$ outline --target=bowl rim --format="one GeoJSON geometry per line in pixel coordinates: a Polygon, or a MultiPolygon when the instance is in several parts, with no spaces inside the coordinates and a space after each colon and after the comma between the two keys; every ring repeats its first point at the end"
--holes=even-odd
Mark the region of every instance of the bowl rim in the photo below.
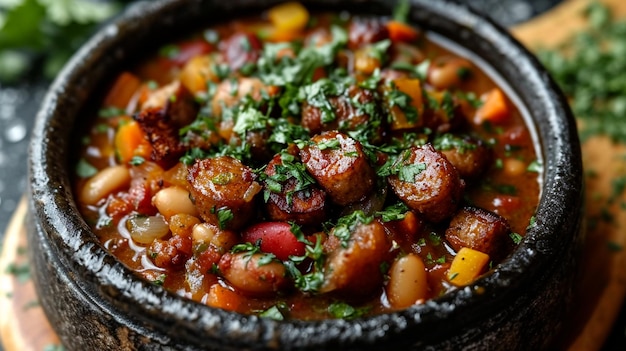
{"type": "MultiPolygon", "coordinates": [[[[582,164],[578,136],[574,119],[565,98],[547,72],[533,55],[503,28],[463,5],[449,1],[411,0],[410,21],[420,26],[427,22],[431,28],[436,21],[462,28],[483,39],[509,67],[496,69],[502,77],[516,69],[525,76],[525,81],[511,84],[517,95],[522,95],[520,89],[530,90],[533,94],[523,93],[539,135],[545,168],[542,193],[536,214],[536,221],[513,254],[496,268],[467,287],[400,311],[354,320],[333,319],[320,321],[279,321],[216,309],[182,298],[136,276],[101,246],[76,209],[71,187],[66,152],[58,152],[58,143],[67,146],[58,136],[69,132],[62,131],[64,110],[77,111],[76,105],[84,105],[93,89],[85,73],[106,58],[129,30],[139,30],[133,23],[147,15],[162,14],[187,4],[194,8],[202,5],[200,0],[179,1],[173,0],[134,3],[122,14],[95,34],[72,58],[55,80],[45,98],[37,115],[29,149],[30,201],[31,210],[39,220],[49,246],[59,254],[60,264],[68,270],[74,270],[93,279],[97,287],[77,282],[77,287],[92,298],[103,297],[108,299],[103,309],[115,314],[115,303],[132,303],[131,311],[140,312],[150,322],[156,317],[166,320],[175,320],[189,330],[200,329],[219,339],[224,331],[236,333],[242,345],[252,345],[261,341],[269,346],[276,342],[276,333],[284,334],[282,343],[304,337],[317,346],[330,341],[341,343],[359,342],[353,334],[342,336],[341,331],[324,336],[329,330],[344,331],[359,325],[361,336],[384,339],[395,333],[403,333],[412,326],[427,322],[436,323],[446,316],[457,316],[460,324],[471,321],[478,308],[496,303],[505,296],[515,296],[530,279],[537,279],[543,266],[552,265],[551,256],[559,254],[559,240],[569,240],[576,225],[582,200],[582,164]],[[238,328],[250,331],[253,336],[242,336],[235,332],[238,328]],[[533,115],[535,110],[543,111],[544,116],[533,115]],[[67,92],[84,94],[69,97],[67,92]],[[381,332],[381,324],[388,328],[381,332]]],[[[260,5],[251,0],[244,0],[221,6],[231,8],[248,3],[263,7],[280,1],[263,1],[260,5]]],[[[366,2],[387,8],[393,5],[382,1],[366,2]]],[[[332,7],[337,2],[326,0],[322,4],[332,7]]],[[[350,3],[358,5],[367,1],[356,0],[350,3]]]]}

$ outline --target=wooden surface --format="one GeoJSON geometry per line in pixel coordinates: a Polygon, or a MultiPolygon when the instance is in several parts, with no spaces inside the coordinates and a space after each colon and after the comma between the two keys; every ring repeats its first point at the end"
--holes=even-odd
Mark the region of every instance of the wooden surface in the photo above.
{"type": "Polygon", "coordinates": [[[0,257],[0,338],[6,351],[44,351],[60,344],[45,316],[42,309],[38,304],[33,282],[29,277],[29,268],[26,255],[26,235],[24,223],[27,208],[25,199],[21,200],[6,231],[2,253],[0,257]]]}
{"type": "MultiPolygon", "coordinates": [[[[583,267],[577,286],[576,308],[566,322],[566,335],[561,342],[562,348],[574,351],[593,351],[601,348],[617,316],[626,292],[626,211],[620,207],[626,202],[625,196],[608,206],[607,201],[612,191],[611,181],[626,174],[626,147],[613,144],[605,138],[597,137],[583,144],[583,161],[586,174],[593,172],[595,176],[586,178],[586,215],[590,225],[586,233],[583,267]],[[606,208],[614,216],[611,222],[593,220],[601,216],[606,208]]],[[[32,283],[24,275],[26,259],[24,252],[26,245],[24,222],[26,207],[23,200],[8,227],[0,259],[0,337],[7,351],[40,351],[59,343],[41,309],[36,303],[37,299],[32,283]]],[[[565,40],[573,33],[582,29],[585,24],[581,15],[589,0],[568,0],[545,14],[512,30],[513,34],[530,48],[554,47],[565,40]]],[[[613,8],[615,14],[626,18],[626,0],[603,0],[613,8]]]]}
{"type": "MultiPolygon", "coordinates": [[[[612,181],[626,175],[626,146],[614,144],[605,137],[594,137],[583,144],[582,148],[586,187],[585,209],[588,226],[586,236],[581,276],[578,280],[577,291],[578,295],[574,305],[576,309],[568,320],[566,326],[572,338],[563,340],[570,351],[584,351],[599,350],[608,336],[620,310],[626,294],[626,211],[622,204],[626,202],[624,194],[610,205],[607,200],[613,192],[612,181]],[[612,222],[600,220],[607,210],[613,218],[612,222]]],[[[583,30],[585,23],[583,14],[590,0],[568,0],[547,13],[513,29],[513,34],[530,49],[556,47],[575,33],[583,30]]],[[[619,18],[626,18],[626,0],[602,0],[611,7],[613,15],[619,18]]]]}

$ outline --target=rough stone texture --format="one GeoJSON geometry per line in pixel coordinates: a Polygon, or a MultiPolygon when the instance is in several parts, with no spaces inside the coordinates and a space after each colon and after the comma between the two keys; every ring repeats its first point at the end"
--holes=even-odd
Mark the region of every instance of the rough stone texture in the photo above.
{"type": "MultiPolygon", "coordinates": [[[[506,80],[515,83],[511,87],[529,113],[537,130],[546,169],[544,195],[536,216],[536,222],[513,256],[503,262],[496,270],[471,286],[407,310],[356,321],[334,320],[318,322],[281,322],[217,310],[179,298],[154,285],[139,279],[104,250],[76,211],[66,167],[70,158],[72,125],[103,79],[137,55],[171,37],[172,28],[182,23],[185,30],[191,30],[204,12],[224,19],[243,5],[253,12],[274,1],[233,0],[218,3],[189,0],[183,10],[173,1],[153,1],[130,9],[120,22],[106,27],[79,52],[52,87],[37,118],[31,145],[30,167],[31,225],[28,232],[32,258],[37,272],[35,279],[45,309],[69,350],[197,350],[313,350],[448,349],[539,349],[548,345],[547,335],[553,335],[571,292],[571,282],[580,241],[580,210],[582,194],[582,168],[575,125],[566,102],[534,59],[499,28],[452,4],[418,0],[420,9],[412,12],[414,22],[459,42],[480,56],[506,80]]],[[[390,4],[382,1],[372,4],[354,0],[341,2],[343,8],[359,12],[388,13],[390,4]]],[[[322,0],[314,6],[331,8],[340,1],[322,0]]]]}

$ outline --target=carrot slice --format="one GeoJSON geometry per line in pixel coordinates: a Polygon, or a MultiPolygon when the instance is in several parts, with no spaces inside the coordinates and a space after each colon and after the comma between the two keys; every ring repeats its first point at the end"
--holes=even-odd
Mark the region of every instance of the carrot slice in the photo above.
{"type": "Polygon", "coordinates": [[[207,81],[213,81],[217,83],[218,79],[211,68],[212,60],[209,56],[195,56],[186,63],[181,72],[180,77],[181,82],[191,93],[196,94],[196,93],[206,91],[207,87],[207,81]]]}
{"type": "Polygon", "coordinates": [[[386,25],[389,35],[390,39],[394,42],[413,42],[419,37],[419,33],[416,29],[409,25],[405,23],[393,20],[386,23],[386,25]]]}
{"type": "Polygon", "coordinates": [[[148,141],[146,140],[144,132],[136,121],[130,121],[130,122],[120,125],[115,136],[115,143],[116,153],[120,162],[123,164],[129,163],[134,156],[138,156],[146,158],[150,156],[151,151],[151,147],[148,141]]]}
{"type": "Polygon", "coordinates": [[[424,103],[422,93],[422,88],[419,79],[413,78],[397,78],[393,82],[397,89],[411,98],[410,106],[414,107],[418,115],[417,120],[409,120],[407,117],[405,112],[397,106],[394,106],[391,110],[391,115],[392,119],[390,128],[393,130],[409,129],[417,126],[422,122],[420,117],[424,108],[424,103]]]}
{"type": "Polygon", "coordinates": [[[139,78],[130,72],[122,72],[118,77],[106,97],[105,97],[103,105],[107,107],[114,107],[120,109],[126,109],[129,103],[136,92],[141,87],[141,82],[139,78]]]}
{"type": "Polygon", "coordinates": [[[224,287],[219,284],[213,284],[209,290],[208,297],[206,303],[210,306],[232,311],[236,311],[243,302],[242,297],[236,293],[224,287]]]}
{"type": "Polygon", "coordinates": [[[477,111],[474,120],[475,124],[481,124],[485,122],[498,123],[505,122],[509,116],[509,109],[506,100],[506,98],[501,90],[497,88],[494,88],[483,96],[483,104],[477,111]]]}

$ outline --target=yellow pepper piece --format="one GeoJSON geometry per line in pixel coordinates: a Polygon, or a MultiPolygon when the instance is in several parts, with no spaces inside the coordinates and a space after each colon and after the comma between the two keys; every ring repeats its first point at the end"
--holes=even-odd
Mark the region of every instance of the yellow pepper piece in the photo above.
{"type": "Polygon", "coordinates": [[[309,14],[306,8],[301,4],[297,2],[288,2],[274,7],[268,10],[268,17],[277,30],[284,31],[299,31],[305,28],[309,20],[309,14]]]}
{"type": "Polygon", "coordinates": [[[471,283],[473,281],[480,275],[483,269],[490,259],[489,255],[479,251],[465,247],[461,248],[452,262],[447,275],[449,282],[456,286],[464,286],[471,283]]]}

